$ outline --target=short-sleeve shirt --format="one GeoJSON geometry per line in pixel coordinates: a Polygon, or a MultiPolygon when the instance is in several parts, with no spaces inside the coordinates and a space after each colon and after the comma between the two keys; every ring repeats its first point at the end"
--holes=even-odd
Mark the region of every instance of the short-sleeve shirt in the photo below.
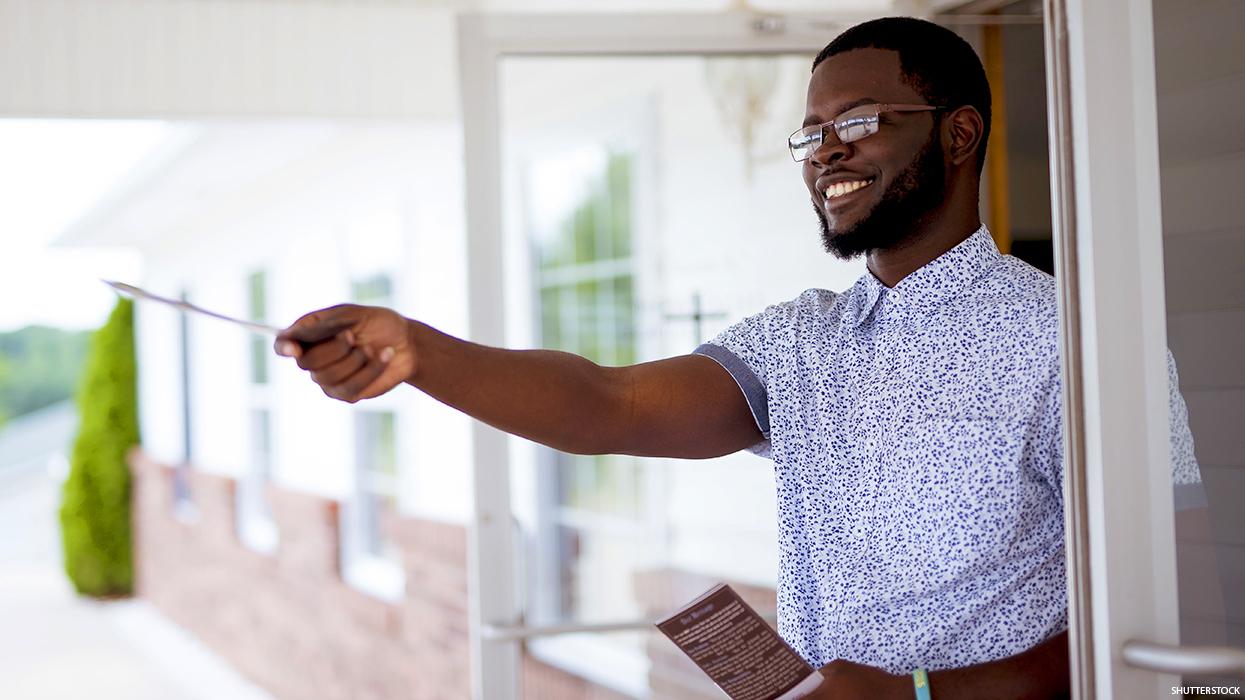
{"type": "MultiPolygon", "coordinates": [[[[777,485],[780,564],[777,583],[780,634],[815,667],[842,658],[899,673],[966,666],[1023,652],[1067,627],[1063,514],[1060,347],[1054,278],[1013,257],[1001,254],[984,226],[961,243],[889,289],[868,272],[843,294],[815,288],[735,324],[695,351],[724,365],[741,387],[764,438],[750,450],[773,459],[777,485]]],[[[1205,505],[1185,409],[1169,352],[1173,481],[1180,506],[1205,505]]]]}

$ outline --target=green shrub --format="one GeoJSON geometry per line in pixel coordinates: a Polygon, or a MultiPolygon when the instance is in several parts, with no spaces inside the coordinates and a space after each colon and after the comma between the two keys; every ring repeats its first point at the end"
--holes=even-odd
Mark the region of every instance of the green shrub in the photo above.
{"type": "Polygon", "coordinates": [[[138,426],[132,301],[123,299],[118,301],[106,324],[92,336],[86,367],[77,397],[80,416],[79,431],[73,449],[70,473],[64,485],[60,514],[65,570],[78,593],[99,597],[114,597],[131,594],[133,579],[130,509],[130,474],[125,460],[127,451],[139,441],[138,426]]]}

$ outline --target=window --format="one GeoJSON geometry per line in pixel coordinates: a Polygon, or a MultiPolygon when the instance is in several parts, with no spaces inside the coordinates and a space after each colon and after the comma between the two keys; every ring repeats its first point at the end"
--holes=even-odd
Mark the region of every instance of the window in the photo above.
{"type": "MultiPolygon", "coordinates": [[[[405,583],[400,550],[387,534],[385,522],[396,514],[399,478],[398,467],[399,462],[396,397],[387,395],[368,401],[367,408],[354,411],[354,488],[343,508],[342,529],[342,577],[352,586],[386,600],[399,600],[404,595],[405,583]]],[[[362,304],[388,306],[393,304],[392,277],[385,272],[357,278],[351,285],[353,302],[362,304]]]]}
{"type": "MultiPolygon", "coordinates": [[[[269,364],[271,357],[270,340],[262,335],[253,332],[249,337],[250,355],[249,359],[251,382],[256,385],[267,385],[269,380],[269,364]]],[[[267,318],[267,302],[266,275],[262,270],[248,276],[248,315],[251,321],[265,322],[267,318]]]]}
{"type": "MultiPolygon", "coordinates": [[[[646,511],[644,463],[633,457],[616,455],[584,456],[548,451],[544,456],[551,468],[543,470],[550,480],[540,491],[551,501],[541,504],[541,510],[551,514],[538,536],[546,545],[538,549],[545,580],[555,585],[535,588],[533,604],[544,616],[564,620],[591,621],[629,619],[642,614],[632,589],[632,572],[644,567],[651,557],[652,528],[646,511]]],[[[633,266],[631,213],[632,156],[601,149],[589,188],[548,231],[535,231],[541,346],[576,353],[604,365],[633,364],[637,358],[635,283],[633,266]]],[[[600,637],[593,653],[616,652],[642,656],[644,637],[634,634],[613,634],[600,637]]],[[[565,640],[541,640],[547,647],[565,640]]]]}
{"type": "MultiPolygon", "coordinates": [[[[266,494],[267,487],[272,477],[273,461],[272,416],[269,381],[270,339],[258,334],[250,334],[248,338],[248,356],[250,395],[249,441],[250,445],[248,465],[238,482],[236,502],[238,537],[246,545],[258,551],[274,552],[278,541],[278,532],[266,494]]],[[[247,279],[247,305],[249,319],[259,322],[267,322],[267,274],[262,270],[251,273],[247,279]]]]}
{"type": "Polygon", "coordinates": [[[352,298],[357,304],[386,306],[392,304],[393,297],[391,276],[387,274],[376,274],[355,281],[351,283],[352,298]]]}

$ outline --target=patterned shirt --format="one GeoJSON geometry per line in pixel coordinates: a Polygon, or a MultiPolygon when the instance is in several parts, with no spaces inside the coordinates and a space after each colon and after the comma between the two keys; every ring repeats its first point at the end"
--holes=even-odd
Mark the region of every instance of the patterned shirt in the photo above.
{"type": "MultiPolygon", "coordinates": [[[[869,272],[842,294],[814,288],[741,321],[695,350],[725,366],[742,389],[765,440],[749,449],[773,459],[777,483],[779,546],[778,604],[780,634],[815,667],[842,658],[899,673],[966,666],[1023,652],[1067,627],[1063,517],[1060,348],[1055,279],[1013,257],[1001,255],[984,226],[960,244],[888,289],[869,272]]],[[[1184,406],[1169,353],[1173,470],[1177,491],[1177,505],[1205,505],[1184,406]]]]}

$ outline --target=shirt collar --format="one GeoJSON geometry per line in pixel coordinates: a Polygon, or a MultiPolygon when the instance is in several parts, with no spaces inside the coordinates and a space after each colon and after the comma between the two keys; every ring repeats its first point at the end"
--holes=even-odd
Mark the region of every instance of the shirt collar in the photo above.
{"type": "Polygon", "coordinates": [[[1002,257],[988,229],[983,224],[965,240],[904,278],[893,288],[888,288],[869,271],[862,275],[851,291],[855,306],[848,314],[854,325],[859,325],[867,319],[884,294],[898,307],[934,308],[957,296],[1002,257]]]}

